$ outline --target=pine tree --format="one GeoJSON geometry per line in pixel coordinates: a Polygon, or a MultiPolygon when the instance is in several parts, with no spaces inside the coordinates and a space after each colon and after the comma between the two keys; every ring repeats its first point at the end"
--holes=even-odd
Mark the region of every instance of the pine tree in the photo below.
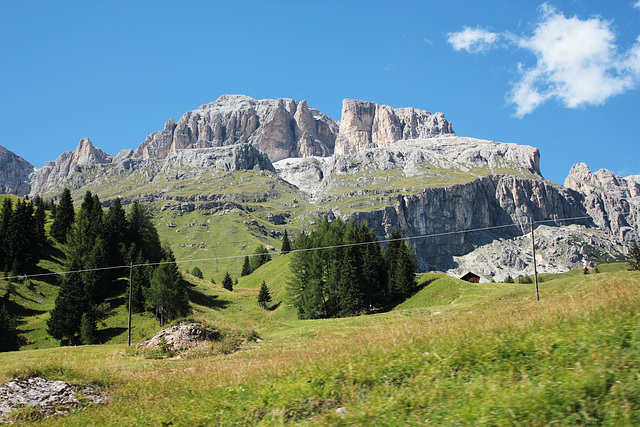
{"type": "MultiPolygon", "coordinates": [[[[123,265],[126,253],[125,244],[127,240],[127,234],[129,227],[126,217],[126,213],[122,206],[120,199],[116,198],[104,215],[103,224],[103,234],[108,255],[108,266],[115,266],[123,265]]],[[[122,272],[117,270],[111,270],[112,279],[116,279],[122,272]]]]}
{"type": "Polygon", "coordinates": [[[69,188],[64,188],[60,201],[56,207],[55,210],[54,220],[51,226],[50,235],[56,240],[61,243],[65,243],[67,240],[67,235],[70,230],[75,218],[75,211],[73,206],[73,202],[69,188]]]}
{"type": "Polygon", "coordinates": [[[129,258],[134,260],[130,262],[135,265],[131,273],[132,285],[132,311],[137,313],[145,311],[145,296],[149,287],[153,270],[151,266],[145,264],[149,264],[142,256],[141,252],[135,250],[137,249],[133,245],[129,258]],[[137,255],[132,255],[136,253],[137,252],[137,255]]]}
{"type": "Polygon", "coordinates": [[[159,262],[162,257],[162,246],[156,229],[151,220],[151,216],[145,206],[136,201],[132,205],[128,213],[127,218],[129,228],[128,232],[129,244],[135,244],[142,252],[143,257],[153,263],[159,262]]]}
{"type": "Polygon", "coordinates": [[[204,276],[201,270],[196,266],[192,269],[191,274],[191,275],[199,279],[203,279],[204,276]]]}
{"type": "Polygon", "coordinates": [[[398,287],[396,283],[396,277],[398,260],[400,255],[401,248],[404,242],[400,233],[399,230],[394,230],[390,236],[385,254],[385,258],[387,266],[389,298],[392,302],[402,297],[397,294],[398,287]]]}
{"type": "Polygon", "coordinates": [[[78,343],[81,330],[81,321],[83,313],[87,312],[89,308],[85,296],[84,284],[80,273],[74,272],[78,270],[78,264],[73,264],[69,267],[73,272],[64,276],[58,296],[56,297],[54,309],[51,311],[50,318],[47,322],[47,332],[53,337],[73,345],[78,343]]]}
{"type": "Polygon", "coordinates": [[[504,283],[514,283],[514,282],[513,278],[509,275],[508,274],[504,281],[504,283]]]}
{"type": "Polygon", "coordinates": [[[264,245],[259,245],[256,249],[253,256],[250,261],[251,267],[251,273],[257,269],[264,264],[271,260],[271,256],[268,251],[264,245]]]}
{"type": "Polygon", "coordinates": [[[46,216],[46,209],[45,204],[42,198],[38,196],[35,197],[33,203],[36,209],[34,216],[36,231],[37,241],[40,248],[44,247],[47,243],[47,239],[45,230],[46,216]]]}
{"type": "Polygon", "coordinates": [[[80,339],[81,343],[85,345],[89,345],[96,344],[97,340],[95,335],[96,331],[96,322],[93,316],[89,313],[83,313],[81,318],[81,322],[80,339]]]}
{"type": "Polygon", "coordinates": [[[265,282],[263,280],[261,286],[257,299],[257,301],[261,308],[267,309],[267,304],[271,302],[272,300],[270,292],[268,287],[265,282]]]}
{"type": "Polygon", "coordinates": [[[406,298],[412,295],[417,286],[417,283],[415,275],[417,267],[413,253],[409,246],[406,242],[403,242],[399,254],[395,277],[393,293],[401,298],[406,298]]]}
{"type": "Polygon", "coordinates": [[[251,268],[249,258],[248,256],[245,256],[243,266],[241,272],[241,278],[252,273],[251,268]]]}
{"type": "Polygon", "coordinates": [[[226,273],[223,279],[222,284],[223,288],[229,291],[232,291],[233,289],[233,281],[229,272],[226,272],[226,273]]]}
{"type": "Polygon", "coordinates": [[[13,212],[13,204],[11,198],[7,197],[3,200],[2,208],[0,210],[0,242],[4,242],[0,246],[0,269],[5,271],[12,266],[13,262],[9,262],[9,247],[7,243],[11,224],[11,219],[13,212]]]}
{"type": "Polygon", "coordinates": [[[291,243],[288,236],[287,230],[285,228],[282,240],[281,252],[285,254],[290,252],[291,250],[291,243]]]}
{"type": "Polygon", "coordinates": [[[356,315],[364,306],[363,277],[361,268],[362,266],[362,260],[360,252],[360,246],[355,245],[358,241],[358,229],[354,220],[350,220],[346,227],[345,234],[344,244],[350,245],[344,248],[341,260],[340,275],[338,286],[339,315],[344,316],[356,315]]]}
{"type": "Polygon", "coordinates": [[[186,288],[175,262],[175,258],[170,250],[166,250],[164,260],[155,270],[152,275],[151,284],[147,291],[146,300],[146,305],[148,309],[155,310],[156,314],[162,327],[170,320],[186,315],[189,309],[189,305],[186,288]]]}
{"type": "Polygon", "coordinates": [[[17,323],[15,319],[6,309],[4,301],[0,299],[0,352],[13,351],[19,350],[20,346],[20,336],[17,327],[17,323]]]}
{"type": "Polygon", "coordinates": [[[637,242],[634,242],[632,247],[629,252],[627,267],[628,265],[628,270],[633,271],[640,271],[640,249],[638,246],[637,242]]]}
{"type": "Polygon", "coordinates": [[[6,259],[5,263],[10,266],[15,274],[24,274],[35,268],[39,258],[40,247],[38,240],[37,228],[35,222],[33,206],[31,202],[19,200],[14,211],[11,215],[9,229],[5,234],[3,243],[8,249],[6,253],[6,259]]]}
{"type": "Polygon", "coordinates": [[[364,222],[360,229],[360,241],[368,244],[361,246],[362,258],[363,289],[365,300],[365,308],[382,307],[387,303],[388,286],[387,282],[388,278],[386,271],[386,266],[380,245],[376,243],[377,239],[373,231],[364,222]]]}

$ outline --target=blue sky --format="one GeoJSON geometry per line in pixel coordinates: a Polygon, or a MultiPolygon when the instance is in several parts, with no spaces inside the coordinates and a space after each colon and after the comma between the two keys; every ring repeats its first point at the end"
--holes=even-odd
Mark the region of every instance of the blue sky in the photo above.
{"type": "Polygon", "coordinates": [[[173,1],[0,1],[0,144],[39,167],[74,147],[86,136],[98,147],[114,155],[122,149],[137,147],[149,134],[162,129],[164,122],[226,94],[245,94],[258,99],[285,97],[308,101],[309,105],[339,120],[342,98],[362,99],[396,107],[413,107],[444,113],[458,135],[531,145],[540,148],[542,174],[560,185],[575,162],[586,162],[593,171],[604,168],[623,175],[640,174],[640,0],[591,1],[563,0],[546,2],[505,0],[479,1],[173,1]]]}

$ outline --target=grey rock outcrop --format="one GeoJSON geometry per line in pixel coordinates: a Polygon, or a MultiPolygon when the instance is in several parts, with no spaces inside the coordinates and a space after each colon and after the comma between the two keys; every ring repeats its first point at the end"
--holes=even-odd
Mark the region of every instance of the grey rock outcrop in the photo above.
{"type": "Polygon", "coordinates": [[[30,163],[19,156],[0,145],[0,194],[12,194],[22,196],[29,194],[30,186],[29,176],[34,170],[34,166],[30,163]]]}
{"type": "Polygon", "coordinates": [[[399,229],[404,237],[430,236],[410,241],[422,270],[434,269],[445,270],[451,267],[452,257],[466,254],[499,238],[513,238],[529,231],[529,219],[555,221],[556,225],[578,224],[594,226],[588,218],[565,221],[564,218],[582,218],[587,216],[580,197],[575,193],[545,181],[529,179],[508,175],[490,175],[468,183],[438,188],[427,188],[419,194],[400,196],[391,205],[379,210],[347,214],[358,222],[366,221],[379,237],[387,236],[395,229],[399,229]],[[468,233],[462,230],[482,230],[468,233]]]}
{"type": "Polygon", "coordinates": [[[67,180],[73,171],[78,171],[84,166],[92,165],[109,164],[113,162],[113,156],[95,147],[88,138],[83,138],[79,143],[75,151],[68,151],[61,154],[55,162],[47,162],[42,168],[35,170],[30,177],[31,187],[31,194],[45,194],[52,190],[67,180]]]}
{"type": "MultiPolygon", "coordinates": [[[[542,225],[535,226],[536,253],[536,268],[538,273],[556,273],[583,267],[593,268],[596,264],[593,260],[594,252],[605,256],[603,261],[612,262],[623,260],[625,256],[624,248],[612,242],[607,232],[599,229],[572,224],[561,227],[542,225]]],[[[534,275],[532,247],[530,233],[510,238],[499,238],[464,255],[453,257],[452,268],[447,270],[448,275],[459,277],[470,271],[480,275],[482,281],[490,281],[503,282],[507,276],[514,278],[534,275]]]]}
{"type": "Polygon", "coordinates": [[[272,100],[258,100],[242,95],[224,95],[212,103],[203,105],[197,109],[186,113],[181,117],[177,124],[171,119],[166,123],[163,130],[150,135],[131,155],[135,158],[165,158],[185,149],[215,147],[246,143],[253,145],[267,154],[273,162],[288,157],[327,156],[333,153],[338,126],[336,121],[314,109],[308,107],[307,102],[283,98],[272,100]]]}
{"type": "Polygon", "coordinates": [[[64,153],[59,159],[61,164],[53,163],[35,173],[37,186],[32,187],[41,191],[32,194],[45,194],[56,191],[60,192],[62,187],[68,187],[72,189],[78,189],[90,184],[98,186],[119,182],[123,185],[133,185],[140,186],[154,181],[157,176],[169,176],[174,180],[184,180],[203,174],[210,174],[216,172],[231,172],[243,170],[262,170],[276,172],[265,153],[246,143],[222,147],[184,150],[164,159],[140,159],[126,158],[118,162],[107,162],[95,164],[87,160],[84,164],[72,163],[73,153],[64,153]]]}
{"type": "Polygon", "coordinates": [[[455,135],[451,123],[447,122],[442,113],[432,114],[426,111],[412,108],[401,108],[395,109],[385,105],[381,105],[371,102],[349,99],[344,99],[343,104],[339,132],[335,145],[335,153],[340,154],[354,153],[364,149],[389,146],[400,140],[421,139],[429,138],[441,135],[455,135]]]}
{"type": "Polygon", "coordinates": [[[623,178],[610,171],[603,169],[595,173],[591,172],[585,163],[578,163],[572,167],[569,174],[565,180],[565,186],[583,195],[584,199],[583,204],[588,214],[601,229],[609,230],[614,238],[619,242],[628,245],[640,239],[640,185],[633,177],[623,178]]]}
{"type": "Polygon", "coordinates": [[[91,384],[82,386],[69,384],[63,381],[50,380],[38,377],[20,378],[0,384],[0,423],[9,422],[8,418],[13,411],[27,407],[31,407],[44,417],[67,414],[90,404],[106,404],[109,396],[106,391],[95,385],[91,384]]]}
{"type": "Polygon", "coordinates": [[[137,344],[135,348],[148,348],[172,351],[181,351],[196,348],[204,341],[213,341],[221,338],[219,333],[199,323],[180,323],[177,325],[163,329],[150,339],[137,344]]]}

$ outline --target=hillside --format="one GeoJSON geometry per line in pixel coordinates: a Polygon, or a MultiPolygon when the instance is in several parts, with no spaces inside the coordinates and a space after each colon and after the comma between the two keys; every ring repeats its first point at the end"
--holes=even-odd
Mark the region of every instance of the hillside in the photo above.
{"type": "MultiPolygon", "coordinates": [[[[279,424],[284,423],[329,425],[380,422],[411,424],[417,423],[494,425],[517,423],[530,425],[602,423],[618,425],[638,423],[637,361],[640,354],[636,314],[640,299],[638,273],[623,271],[624,266],[602,269],[601,274],[565,274],[541,283],[541,301],[536,303],[532,285],[512,284],[471,284],[438,274],[421,275],[422,291],[389,313],[341,319],[299,321],[284,304],[269,312],[254,304],[259,280],[270,281],[278,300],[282,291],[282,274],[287,256],[267,263],[230,293],[204,281],[193,280],[195,317],[219,324],[254,327],[261,339],[232,354],[180,359],[144,359],[119,344],[34,350],[0,354],[0,382],[17,375],[40,375],[82,384],[93,381],[110,390],[110,403],[46,422],[50,424],[78,425],[195,424],[279,424]]],[[[110,342],[124,342],[115,336],[110,342]]]]}
{"type": "Polygon", "coordinates": [[[535,229],[543,225],[539,238],[540,270],[551,273],[622,259],[631,243],[640,239],[640,208],[638,183],[605,170],[592,173],[584,163],[573,167],[563,187],[544,179],[540,169],[540,152],[534,147],[459,136],[442,114],[411,108],[395,108],[364,101],[344,99],[339,122],[308,106],[306,102],[289,99],[258,100],[242,95],[226,95],[166,123],[164,129],[150,135],[135,149],[127,149],[113,156],[95,147],[87,137],[81,140],[75,151],[68,151],[29,176],[30,194],[56,198],[65,186],[72,190],[76,204],[88,189],[100,197],[106,207],[118,196],[126,206],[136,200],[149,204],[163,238],[173,246],[179,259],[216,259],[203,267],[205,274],[218,280],[228,269],[236,275],[240,268],[232,257],[249,253],[260,244],[279,247],[278,240],[286,228],[293,237],[324,217],[367,222],[381,241],[396,229],[409,238],[421,271],[444,271],[459,277],[467,271],[477,272],[485,282],[533,274],[532,258],[523,244],[533,219],[535,229]]]}

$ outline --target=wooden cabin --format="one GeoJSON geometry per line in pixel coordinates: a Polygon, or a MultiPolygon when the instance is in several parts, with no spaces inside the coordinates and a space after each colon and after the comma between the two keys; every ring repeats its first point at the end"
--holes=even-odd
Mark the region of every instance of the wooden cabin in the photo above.
{"type": "Polygon", "coordinates": [[[480,276],[477,275],[471,272],[468,272],[463,276],[459,279],[472,283],[479,283],[480,281],[480,276]]]}

